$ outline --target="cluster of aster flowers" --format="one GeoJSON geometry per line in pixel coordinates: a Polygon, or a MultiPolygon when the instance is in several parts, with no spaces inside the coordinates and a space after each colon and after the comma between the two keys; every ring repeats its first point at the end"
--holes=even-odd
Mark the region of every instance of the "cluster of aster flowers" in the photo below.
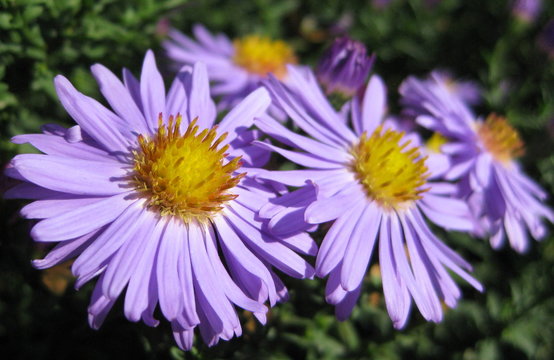
{"type": "Polygon", "coordinates": [[[71,259],[77,288],[96,278],[88,313],[90,326],[98,329],[119,297],[124,296],[123,312],[128,319],[156,327],[160,314],[171,324],[176,342],[183,349],[191,349],[196,328],[209,346],[242,334],[236,307],[252,312],[263,325],[268,309],[288,297],[282,274],[298,278],[327,277],[325,299],[336,307],[337,319],[347,319],[363,289],[363,279],[373,258],[378,258],[387,310],[396,329],[406,326],[413,302],[425,320],[441,322],[444,304],[454,308],[462,293],[450,273],[455,274],[481,292],[484,287],[470,274],[473,267],[432,232],[429,222],[450,231],[462,231],[489,238],[495,248],[506,238],[518,252],[528,248],[528,233],[537,240],[546,234],[542,218],[554,221],[554,213],[542,203],[547,194],[523,173],[515,158],[523,153],[523,142],[506,120],[493,114],[484,120],[474,115],[470,106],[479,100],[479,89],[472,83],[457,82],[446,72],[433,72],[428,79],[408,78],[400,88],[403,114],[388,114],[386,86],[377,74],[369,75],[374,60],[363,44],[344,37],[337,40],[324,55],[316,72],[297,64],[297,57],[286,43],[254,35],[232,41],[197,24],[193,39],[173,29],[163,47],[178,71],[167,92],[152,51],[147,51],[139,80],[125,68],[120,79],[101,64],[92,65],[93,74],[110,109],[78,91],[63,75],[53,79],[60,102],[77,124],[70,128],[45,124],[42,134],[17,135],[12,142],[29,143],[44,154],[19,154],[11,162],[5,174],[19,182],[3,196],[34,200],[20,211],[24,217],[38,220],[30,232],[34,241],[56,244],[45,257],[32,263],[41,270],[71,259]],[[297,170],[281,171],[264,168],[273,152],[298,165],[297,170]],[[319,247],[309,234],[325,222],[332,222],[319,247]],[[437,133],[428,142],[416,132],[418,124],[437,133]],[[343,100],[339,108],[327,99],[337,92],[343,100]],[[219,110],[226,113],[216,125],[219,110]],[[306,259],[315,255],[315,267],[306,259]],[[211,93],[220,99],[216,106],[211,93]]]}

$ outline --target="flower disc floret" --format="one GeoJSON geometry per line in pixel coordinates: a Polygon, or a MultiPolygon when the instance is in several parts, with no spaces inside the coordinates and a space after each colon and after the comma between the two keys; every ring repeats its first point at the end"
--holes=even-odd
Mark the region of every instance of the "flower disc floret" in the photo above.
{"type": "Polygon", "coordinates": [[[487,117],[486,121],[478,125],[477,131],[482,142],[486,149],[498,160],[502,162],[507,162],[524,154],[524,144],[518,133],[513,127],[509,125],[505,118],[496,115],[496,114],[492,114],[487,117]]]}
{"type": "Polygon", "coordinates": [[[293,64],[297,62],[294,52],[288,44],[281,40],[272,40],[266,37],[255,35],[250,35],[233,41],[235,52],[233,59],[234,63],[243,68],[250,73],[265,77],[268,73],[273,73],[276,77],[281,79],[285,77],[287,72],[286,64],[292,63],[293,64]]]}
{"type": "Polygon", "coordinates": [[[131,183],[141,195],[147,199],[147,207],[156,211],[163,216],[177,216],[187,223],[194,219],[203,223],[223,208],[224,203],[237,197],[227,191],[236,186],[245,173],[234,175],[241,165],[241,158],[237,157],[229,161],[226,152],[229,145],[217,148],[226,137],[226,133],[218,137],[215,127],[203,130],[197,134],[199,129],[196,123],[196,119],[191,122],[184,134],[180,134],[181,115],[170,116],[167,126],[162,124],[162,117],[160,113],[158,130],[152,139],[139,134],[138,140],[140,147],[134,154],[134,170],[131,183]]]}
{"type": "Polygon", "coordinates": [[[360,141],[350,150],[354,158],[351,164],[351,168],[357,179],[363,186],[368,197],[377,202],[386,209],[396,209],[410,202],[421,199],[421,194],[429,190],[429,188],[423,188],[429,175],[425,163],[426,157],[421,157],[417,147],[406,150],[411,141],[402,142],[405,133],[388,129],[384,131],[380,125],[369,138],[365,132],[361,136],[360,141]]]}

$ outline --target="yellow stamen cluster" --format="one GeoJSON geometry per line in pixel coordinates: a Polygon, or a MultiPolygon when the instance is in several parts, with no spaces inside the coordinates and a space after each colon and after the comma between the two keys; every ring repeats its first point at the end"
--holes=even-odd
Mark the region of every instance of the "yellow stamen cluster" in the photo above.
{"type": "Polygon", "coordinates": [[[234,199],[239,195],[227,194],[228,190],[236,186],[245,173],[234,176],[232,175],[241,165],[240,157],[226,162],[228,145],[218,148],[227,135],[226,133],[217,138],[216,127],[202,130],[199,134],[195,118],[190,124],[184,134],[180,134],[181,115],[170,116],[167,125],[163,125],[160,113],[157,132],[150,138],[141,135],[137,136],[140,148],[134,152],[134,170],[131,183],[140,195],[147,199],[147,207],[164,216],[176,216],[187,222],[194,220],[202,222],[210,219],[214,214],[222,209],[225,202],[234,199]]]}
{"type": "Polygon", "coordinates": [[[426,157],[421,157],[417,146],[405,151],[410,142],[401,143],[404,133],[388,129],[384,131],[380,125],[369,138],[365,132],[361,136],[360,141],[350,150],[354,158],[351,164],[351,168],[357,179],[364,187],[367,196],[387,209],[398,209],[410,202],[422,198],[421,194],[429,190],[429,188],[423,188],[429,175],[425,163],[426,157]]]}
{"type": "Polygon", "coordinates": [[[495,114],[490,114],[484,123],[478,125],[477,131],[482,142],[488,151],[498,160],[504,162],[509,161],[524,154],[524,144],[518,133],[513,127],[509,125],[505,118],[498,116],[495,114]]]}
{"type": "Polygon", "coordinates": [[[257,35],[251,35],[233,41],[235,52],[233,60],[236,64],[251,73],[266,77],[268,73],[273,73],[277,78],[281,79],[285,77],[287,72],[286,64],[298,62],[291,47],[287,45],[284,41],[278,40],[272,40],[266,37],[262,37],[257,35]]]}
{"type": "Polygon", "coordinates": [[[426,144],[426,148],[435,153],[440,153],[442,145],[446,144],[448,141],[448,139],[437,132],[436,132],[427,140],[426,144]]]}

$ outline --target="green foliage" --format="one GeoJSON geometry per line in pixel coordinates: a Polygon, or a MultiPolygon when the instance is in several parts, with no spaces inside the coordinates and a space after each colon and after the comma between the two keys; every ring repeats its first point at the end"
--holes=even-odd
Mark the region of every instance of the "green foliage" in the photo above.
{"type": "MultiPolygon", "coordinates": [[[[205,23],[211,30],[235,36],[256,32],[284,38],[295,46],[303,63],[313,64],[335,34],[333,28],[340,17],[352,22],[350,33],[377,54],[376,71],[386,79],[392,101],[391,110],[396,110],[396,87],[407,75],[423,75],[436,68],[451,69],[455,75],[481,82],[485,102],[477,109],[485,115],[493,111],[503,114],[521,131],[528,150],[522,161],[529,174],[549,190],[554,191],[553,128],[548,123],[554,116],[554,62],[537,44],[537,37],[554,13],[554,3],[545,1],[543,11],[536,23],[524,23],[513,18],[506,0],[444,0],[435,7],[425,6],[422,0],[396,0],[386,9],[373,8],[371,1],[267,0],[240,1],[72,0],[0,0],[0,163],[5,164],[16,152],[29,151],[8,142],[12,135],[36,131],[42,124],[54,122],[70,124],[71,120],[58,103],[51,80],[59,73],[69,78],[80,91],[101,99],[88,67],[99,61],[117,73],[124,66],[138,74],[146,48],[157,50],[159,64],[164,64],[159,47],[164,28],[157,26],[159,18],[167,17],[173,25],[188,33],[194,22],[205,23]]],[[[0,244],[0,350],[5,358],[62,359],[120,359],[130,357],[137,359],[338,359],[554,359],[554,241],[552,236],[531,246],[530,252],[520,256],[510,249],[495,251],[485,241],[454,233],[442,233],[442,238],[475,265],[476,274],[487,290],[482,294],[462,284],[464,298],[456,309],[447,310],[442,324],[427,324],[415,310],[405,331],[394,331],[385,309],[379,276],[375,268],[368,273],[361,298],[350,319],[342,323],[335,320],[332,307],[324,302],[324,280],[302,281],[284,278],[291,293],[291,301],[272,309],[267,326],[259,326],[248,313],[241,314],[245,335],[209,349],[197,339],[194,350],[185,354],[174,345],[169,326],[163,323],[156,329],[126,321],[118,302],[100,331],[89,330],[86,320],[86,308],[92,287],[87,286],[76,293],[70,286],[66,291],[53,292],[43,276],[59,276],[32,269],[30,259],[43,256],[47,249],[33,244],[28,235],[30,224],[18,218],[19,202],[0,200],[0,220],[3,231],[0,244]]],[[[9,186],[3,179],[0,190],[9,186]]],[[[275,164],[287,169],[291,164],[275,164]]]]}

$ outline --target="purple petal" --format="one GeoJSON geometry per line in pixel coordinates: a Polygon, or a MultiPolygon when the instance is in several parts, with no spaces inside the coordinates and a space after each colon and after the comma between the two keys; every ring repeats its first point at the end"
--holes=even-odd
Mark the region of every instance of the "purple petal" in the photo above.
{"type": "Polygon", "coordinates": [[[305,213],[305,221],[312,224],[317,224],[336,219],[338,217],[342,215],[346,210],[355,206],[360,202],[368,202],[358,183],[351,184],[336,195],[332,197],[319,199],[314,202],[307,207],[305,213]]]}
{"type": "Polygon", "coordinates": [[[51,249],[44,259],[38,259],[32,261],[33,266],[38,269],[45,269],[66,261],[74,257],[90,244],[95,239],[97,234],[103,230],[99,229],[74,240],[61,242],[51,249]]]}
{"type": "MultiPolygon", "coordinates": [[[[259,228],[257,229],[243,219],[242,216],[247,214],[243,211],[240,216],[235,214],[236,209],[231,209],[227,215],[233,227],[242,235],[241,237],[249,246],[253,247],[258,254],[267,261],[284,272],[294,277],[301,278],[309,277],[313,276],[313,270],[310,265],[299,256],[291,250],[284,246],[274,238],[266,234],[262,235],[259,228]]],[[[253,216],[247,220],[253,222],[253,216]]]]}
{"type": "Polygon", "coordinates": [[[73,273],[78,277],[97,272],[106,261],[109,258],[127,241],[132,241],[134,237],[134,233],[133,229],[137,230],[137,221],[143,211],[142,206],[142,202],[136,202],[123,211],[89,247],[76,259],[72,266],[73,273]]]}
{"type": "Polygon", "coordinates": [[[348,210],[346,210],[342,216],[338,217],[325,236],[322,242],[316,261],[317,277],[323,277],[330,273],[340,262],[343,259],[346,248],[351,239],[352,234],[358,221],[359,215],[363,210],[367,204],[364,202],[360,202],[355,206],[348,210]]]}
{"type": "Polygon", "coordinates": [[[269,117],[255,118],[255,125],[265,133],[285,144],[298,148],[316,156],[338,164],[342,164],[348,160],[350,156],[347,151],[338,148],[334,146],[328,145],[301,135],[296,134],[269,117]]]}
{"type": "Polygon", "coordinates": [[[124,200],[126,194],[122,194],[102,199],[83,206],[74,208],[66,212],[62,212],[58,215],[41,221],[35,225],[31,231],[31,235],[35,241],[43,241],[47,242],[54,241],[62,241],[76,238],[84,235],[109,223],[118,217],[133,202],[124,200]]]}
{"type": "Polygon", "coordinates": [[[28,199],[32,200],[39,199],[39,200],[46,199],[67,198],[68,195],[66,193],[49,190],[31,183],[24,182],[16,185],[10,188],[3,193],[3,198],[8,199],[14,199],[18,198],[23,199],[28,199]]]}
{"type": "Polygon", "coordinates": [[[366,131],[368,135],[372,134],[382,121],[384,117],[386,109],[386,88],[381,78],[374,74],[370,79],[366,89],[362,105],[361,124],[361,132],[366,131]]]}
{"type": "MultiPolygon", "coordinates": [[[[205,316],[207,317],[209,323],[217,334],[235,327],[238,322],[236,315],[222,288],[218,286],[218,277],[214,272],[209,260],[205,246],[206,236],[204,232],[207,231],[196,224],[192,224],[189,228],[189,246],[195,283],[195,290],[197,290],[197,298],[205,316]]],[[[200,320],[202,325],[202,312],[199,312],[200,320]]]]}
{"type": "Polygon", "coordinates": [[[336,303],[335,314],[339,321],[345,321],[350,315],[360,295],[361,291],[361,283],[357,288],[352,291],[347,292],[343,300],[337,304],[336,303]]]}
{"type": "Polygon", "coordinates": [[[115,303],[115,299],[110,299],[103,295],[101,290],[102,288],[103,276],[101,276],[97,283],[95,287],[92,295],[90,304],[88,308],[88,318],[90,327],[96,330],[100,328],[106,317],[109,312],[115,303]]]}
{"type": "Polygon", "coordinates": [[[185,329],[178,326],[176,322],[172,322],[172,326],[174,338],[176,342],[180,349],[187,351],[191,349],[193,345],[194,329],[192,328],[185,329]]]}
{"type": "Polygon", "coordinates": [[[367,269],[377,237],[381,219],[381,210],[374,204],[368,204],[359,215],[359,219],[350,237],[343,259],[341,274],[341,286],[347,291],[354,291],[359,288],[367,269]]]}
{"type": "Polygon", "coordinates": [[[121,247],[115,254],[108,264],[104,274],[103,287],[103,292],[109,299],[116,299],[127,284],[134,272],[143,252],[147,242],[152,241],[151,236],[154,230],[156,224],[156,220],[154,214],[148,211],[142,211],[135,223],[135,227],[126,234],[128,237],[121,247]]]}
{"type": "Polygon", "coordinates": [[[110,105],[121,118],[124,119],[132,131],[136,131],[140,134],[146,134],[148,130],[147,124],[142,113],[129,92],[121,82],[114,74],[101,64],[96,64],[91,67],[91,70],[95,78],[99,85],[100,90],[110,105]]]}
{"type": "Polygon", "coordinates": [[[212,126],[216,116],[216,112],[215,105],[210,95],[209,82],[207,71],[205,64],[197,62],[194,65],[192,76],[192,82],[188,114],[191,121],[198,117],[198,121],[197,123],[200,129],[209,128],[212,126]]]}
{"type": "Polygon", "coordinates": [[[158,221],[148,239],[142,249],[142,253],[136,262],[136,268],[130,278],[125,297],[124,308],[125,315],[128,320],[136,322],[142,318],[149,318],[148,311],[149,307],[157,306],[158,298],[158,294],[156,282],[156,272],[154,267],[157,251],[165,225],[165,221],[158,221]]]}
{"type": "Polygon", "coordinates": [[[124,68],[122,69],[124,84],[130,95],[137,106],[144,115],[144,110],[142,104],[140,92],[140,83],[128,69],[124,68]]]}
{"type": "Polygon", "coordinates": [[[334,169],[341,168],[344,166],[342,164],[338,164],[335,162],[330,162],[327,160],[311,154],[307,153],[302,153],[283,149],[265,142],[257,141],[253,143],[256,144],[255,145],[268,150],[276,152],[293,162],[299,165],[310,168],[323,169],[334,169]]]}
{"type": "MultiPolygon", "coordinates": [[[[106,150],[110,152],[127,152],[129,141],[120,131],[124,129],[126,125],[124,121],[93,99],[78,92],[65,77],[59,75],[54,78],[54,84],[59,98],[63,106],[70,115],[81,127],[81,128],[106,150]]],[[[126,136],[130,136],[129,132],[126,136]]]]}
{"type": "MultiPolygon", "coordinates": [[[[271,276],[266,266],[248,249],[229,224],[230,220],[222,217],[217,217],[215,220],[216,228],[220,236],[220,240],[222,244],[226,249],[246,271],[254,275],[264,283],[265,287],[268,292],[270,303],[272,306],[276,303],[277,296],[275,292],[275,285],[271,276]]],[[[259,302],[266,300],[258,298],[259,302]]]]}
{"type": "Polygon", "coordinates": [[[288,210],[292,208],[295,209],[303,208],[315,200],[317,195],[317,189],[315,184],[309,181],[306,185],[299,189],[275,198],[268,199],[264,206],[259,209],[259,216],[263,218],[271,218],[275,216],[280,212],[288,210]]]}
{"type": "Polygon", "coordinates": [[[218,133],[222,134],[226,132],[230,133],[225,142],[230,142],[237,136],[237,132],[250,127],[254,123],[254,118],[262,115],[270,105],[271,100],[267,91],[265,88],[259,88],[251,93],[228,113],[219,124],[218,133]]]}
{"type": "Polygon", "coordinates": [[[296,234],[292,236],[281,238],[281,240],[285,245],[294,250],[302,254],[306,255],[315,256],[318,250],[317,245],[313,239],[306,233],[302,232],[303,233],[296,234]]]}
{"type": "Polygon", "coordinates": [[[145,56],[142,68],[140,83],[140,91],[145,120],[149,128],[152,132],[157,128],[159,114],[162,113],[165,117],[170,114],[163,114],[166,110],[166,99],[165,86],[161,75],[157,68],[154,55],[152,51],[148,50],[145,56]]]}
{"type": "Polygon", "coordinates": [[[169,220],[161,238],[157,258],[157,266],[156,271],[159,296],[160,308],[165,317],[170,321],[176,319],[183,307],[183,300],[181,284],[178,274],[178,265],[179,259],[183,254],[181,249],[186,246],[187,237],[184,235],[185,229],[177,222],[181,220],[169,220]]]}
{"type": "Polygon", "coordinates": [[[471,218],[469,209],[464,201],[452,198],[442,197],[438,197],[426,194],[423,200],[420,201],[418,205],[423,213],[434,223],[448,230],[471,231],[474,229],[474,224],[471,218]]]}
{"type": "Polygon", "coordinates": [[[188,119],[188,104],[189,96],[188,91],[190,91],[191,85],[192,70],[189,66],[185,66],[177,73],[175,78],[168,93],[166,104],[167,116],[171,115],[176,116],[179,114],[184,117],[183,122],[181,125],[181,131],[185,131],[191,119],[188,119]]]}
{"type": "Polygon", "coordinates": [[[39,200],[25,206],[21,209],[20,214],[24,217],[30,219],[42,219],[59,216],[69,211],[72,211],[83,206],[86,206],[105,199],[104,197],[100,197],[96,198],[71,198],[63,199],[43,200],[39,200]]]}
{"type": "Polygon", "coordinates": [[[124,192],[129,190],[122,187],[121,180],[125,175],[125,171],[122,164],[93,161],[78,160],[49,155],[31,154],[17,155],[13,160],[13,165],[24,178],[29,181],[52,190],[80,195],[112,195],[124,192]]]}
{"type": "Polygon", "coordinates": [[[400,216],[400,220],[402,225],[403,235],[405,240],[403,245],[404,249],[404,253],[406,253],[405,243],[407,247],[409,255],[409,261],[414,274],[413,278],[416,288],[420,295],[413,296],[424,318],[431,321],[438,322],[442,320],[442,311],[440,302],[437,293],[438,289],[435,288],[430,277],[437,273],[436,269],[432,267],[427,269],[424,262],[427,258],[425,252],[421,251],[421,245],[418,241],[419,248],[416,244],[417,234],[414,238],[415,233],[410,225],[409,227],[406,217],[400,216]],[[421,298],[420,302],[417,301],[421,298]]]}
{"type": "Polygon", "coordinates": [[[304,68],[301,70],[298,66],[288,65],[287,68],[288,72],[287,85],[296,90],[297,97],[309,112],[317,121],[318,125],[335,136],[334,142],[341,144],[349,144],[355,141],[356,137],[353,133],[342,120],[337,112],[333,108],[322,92],[312,71],[304,68]]]}
{"type": "Polygon", "coordinates": [[[85,160],[109,162],[116,162],[116,159],[103,150],[94,147],[82,142],[69,142],[64,138],[60,136],[56,136],[40,134],[27,134],[23,135],[19,135],[12,138],[12,142],[18,144],[29,143],[36,148],[45,154],[63,157],[67,157],[85,160]]]}
{"type": "Polygon", "coordinates": [[[213,267],[214,273],[218,273],[218,278],[225,294],[231,302],[246,310],[257,313],[266,313],[267,309],[264,305],[247,297],[244,293],[235,283],[231,278],[222,263],[218,253],[216,236],[212,229],[208,234],[206,245],[208,256],[213,267]]]}
{"type": "Polygon", "coordinates": [[[379,244],[379,260],[381,268],[382,283],[387,310],[395,328],[399,329],[405,326],[410,309],[411,299],[409,292],[405,283],[399,273],[399,269],[391,245],[391,221],[389,216],[384,216],[381,222],[379,244]]]}
{"type": "MultiPolygon", "coordinates": [[[[183,239],[182,254],[179,258],[178,267],[179,273],[179,277],[183,291],[182,295],[183,297],[183,308],[182,319],[180,316],[179,321],[188,325],[189,326],[194,326],[200,322],[197,311],[192,265],[189,248],[187,244],[190,238],[187,229],[183,229],[184,225],[180,223],[181,229],[180,229],[183,239]]],[[[178,238],[181,236],[175,236],[178,238]]]]}

